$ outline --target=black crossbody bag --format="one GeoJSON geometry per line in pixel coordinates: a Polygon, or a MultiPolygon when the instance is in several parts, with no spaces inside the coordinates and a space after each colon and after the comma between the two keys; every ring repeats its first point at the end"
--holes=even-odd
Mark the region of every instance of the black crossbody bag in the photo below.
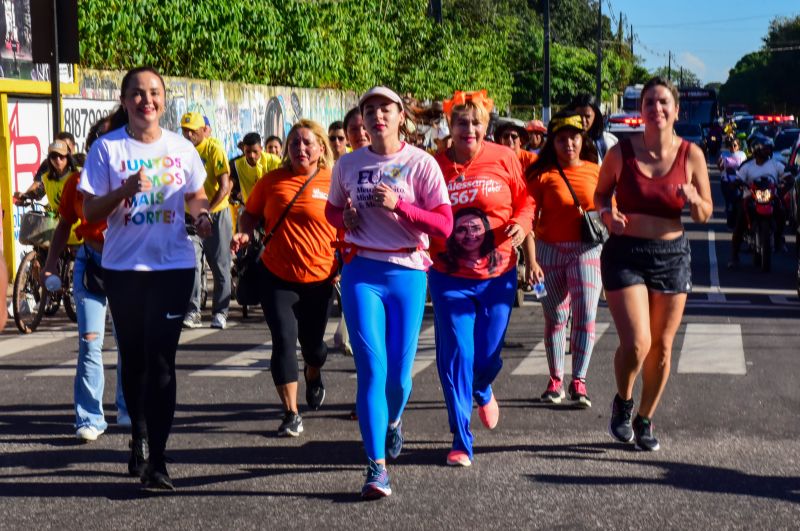
{"type": "Polygon", "coordinates": [[[604,243],[609,237],[608,231],[599,214],[596,210],[586,211],[582,208],[575,192],[560,165],[556,164],[559,173],[566,184],[571,194],[575,204],[581,215],[581,235],[583,243],[598,245],[604,243]]]}
{"type": "Polygon", "coordinates": [[[240,305],[255,305],[260,303],[260,276],[258,272],[258,262],[267,245],[287,216],[290,210],[304,190],[320,170],[316,169],[303,184],[289,203],[271,229],[262,240],[255,240],[236,256],[234,261],[237,273],[237,283],[235,296],[237,301],[240,305]]]}

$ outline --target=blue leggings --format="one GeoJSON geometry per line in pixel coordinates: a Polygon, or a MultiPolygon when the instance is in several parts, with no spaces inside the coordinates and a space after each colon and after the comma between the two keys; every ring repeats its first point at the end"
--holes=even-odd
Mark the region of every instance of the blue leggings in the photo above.
{"type": "Polygon", "coordinates": [[[411,374],[424,312],[426,279],[424,272],[385,262],[360,257],[356,257],[343,267],[341,279],[342,305],[348,328],[357,372],[357,387],[356,406],[362,437],[368,457],[373,460],[385,459],[386,435],[389,423],[399,420],[411,392],[412,382],[411,374]]]}
{"type": "Polygon", "coordinates": [[[501,351],[504,336],[509,320],[517,283],[517,274],[515,269],[498,277],[486,280],[458,278],[431,270],[429,274],[430,290],[434,308],[437,366],[448,413],[450,429],[453,434],[453,449],[464,451],[472,458],[473,454],[472,447],[473,436],[470,430],[470,421],[474,400],[480,406],[487,404],[493,395],[491,385],[502,367],[501,351]]]}

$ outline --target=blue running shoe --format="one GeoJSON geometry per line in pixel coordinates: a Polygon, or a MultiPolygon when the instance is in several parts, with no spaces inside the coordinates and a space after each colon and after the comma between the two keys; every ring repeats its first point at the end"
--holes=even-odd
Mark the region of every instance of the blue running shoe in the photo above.
{"type": "Polygon", "coordinates": [[[402,419],[399,419],[395,427],[389,426],[386,438],[386,449],[388,454],[392,459],[396,459],[400,455],[404,440],[402,432],[402,419]]]}
{"type": "Polygon", "coordinates": [[[385,497],[391,495],[391,490],[389,476],[385,466],[370,459],[366,472],[366,480],[362,488],[361,495],[362,499],[369,500],[373,500],[385,497]]]}

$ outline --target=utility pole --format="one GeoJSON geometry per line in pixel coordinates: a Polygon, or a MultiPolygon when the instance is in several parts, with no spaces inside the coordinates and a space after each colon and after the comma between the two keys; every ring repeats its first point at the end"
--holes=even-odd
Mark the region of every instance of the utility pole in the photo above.
{"type": "Polygon", "coordinates": [[[598,1],[597,43],[597,60],[596,83],[596,93],[595,95],[598,105],[601,105],[602,99],[602,0],[598,1]]]}
{"type": "Polygon", "coordinates": [[[631,23],[630,28],[630,50],[632,57],[634,54],[634,37],[633,26],[631,23]]]}
{"type": "Polygon", "coordinates": [[[550,4],[549,0],[544,0],[544,43],[543,47],[544,61],[543,94],[543,100],[542,119],[546,124],[549,122],[551,114],[550,101],[550,4]]]}
{"type": "Polygon", "coordinates": [[[442,22],[442,0],[429,0],[429,8],[428,6],[429,15],[434,19],[436,23],[441,24],[442,22]]]}
{"type": "Polygon", "coordinates": [[[57,0],[52,0],[52,21],[53,49],[49,66],[50,79],[51,85],[51,93],[53,129],[53,137],[61,131],[60,87],[59,56],[59,51],[57,5],[57,0]]]}
{"type": "Polygon", "coordinates": [[[681,65],[680,69],[679,82],[679,87],[682,87],[683,85],[683,68],[681,65]]]}
{"type": "Polygon", "coordinates": [[[668,51],[668,72],[667,70],[668,76],[668,81],[671,81],[671,51],[668,51]]]}

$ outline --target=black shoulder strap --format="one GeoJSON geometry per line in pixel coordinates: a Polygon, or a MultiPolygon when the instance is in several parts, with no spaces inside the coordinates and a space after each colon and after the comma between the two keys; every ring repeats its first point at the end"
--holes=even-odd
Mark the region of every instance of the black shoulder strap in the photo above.
{"type": "Polygon", "coordinates": [[[582,208],[575,192],[560,165],[560,164],[556,163],[556,167],[559,173],[565,182],[571,194],[574,201],[575,205],[579,210],[579,211],[583,212],[582,208]]]}
{"type": "Polygon", "coordinates": [[[285,219],[293,205],[307,186],[317,174],[319,172],[319,168],[313,172],[303,184],[289,203],[285,208],[281,215],[272,228],[266,235],[264,239],[265,244],[271,239],[276,231],[285,219]]]}

